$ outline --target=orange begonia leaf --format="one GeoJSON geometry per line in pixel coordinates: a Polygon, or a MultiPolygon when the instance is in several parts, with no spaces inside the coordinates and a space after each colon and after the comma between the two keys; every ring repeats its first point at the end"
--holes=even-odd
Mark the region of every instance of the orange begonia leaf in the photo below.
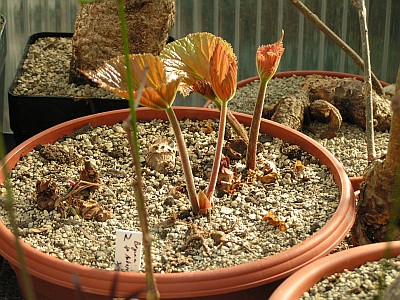
{"type": "MultiPolygon", "coordinates": [[[[183,78],[179,76],[172,80],[168,81],[167,80],[163,63],[160,57],[149,54],[130,54],[131,74],[135,98],[136,97],[142,80],[145,79],[142,95],[140,101],[141,105],[158,109],[164,109],[172,105],[175,98],[178,87],[183,78]]],[[[83,71],[81,72],[95,82],[101,87],[122,97],[128,99],[128,90],[127,73],[124,56],[121,56],[108,61],[101,67],[94,71],[83,71]]]]}
{"type": "Polygon", "coordinates": [[[177,90],[182,79],[181,77],[176,80],[170,82],[166,84],[161,85],[156,88],[145,88],[142,93],[140,104],[144,106],[156,109],[165,109],[169,107],[172,103],[176,96],[177,90]]]}
{"type": "Polygon", "coordinates": [[[227,101],[231,99],[234,95],[236,91],[237,81],[237,61],[232,49],[230,45],[223,40],[219,40],[216,45],[213,55],[210,61],[210,73],[212,86],[215,93],[219,99],[223,101],[227,101]]]}
{"type": "Polygon", "coordinates": [[[164,61],[165,68],[168,76],[176,77],[180,75],[184,76],[182,87],[182,93],[189,94],[185,92],[192,92],[191,85],[192,87],[197,80],[205,80],[210,81],[209,68],[210,60],[218,38],[213,34],[205,32],[188,34],[186,37],[175,41],[166,45],[160,55],[164,61]]]}
{"type": "Polygon", "coordinates": [[[281,57],[284,51],[283,44],[284,31],[282,29],[282,34],[281,39],[276,42],[275,44],[269,45],[260,46],[257,51],[256,57],[257,69],[259,75],[261,79],[267,80],[271,79],[273,75],[274,75],[278,68],[281,57]]]}
{"type": "Polygon", "coordinates": [[[172,77],[183,76],[184,78],[179,90],[186,96],[193,92],[199,93],[208,99],[213,100],[221,97],[222,101],[230,99],[232,92],[232,81],[235,81],[233,93],[236,91],[236,80],[237,68],[236,57],[230,44],[225,41],[221,38],[206,32],[190,34],[184,38],[174,41],[166,46],[160,55],[164,61],[166,72],[168,77],[172,77]]]}

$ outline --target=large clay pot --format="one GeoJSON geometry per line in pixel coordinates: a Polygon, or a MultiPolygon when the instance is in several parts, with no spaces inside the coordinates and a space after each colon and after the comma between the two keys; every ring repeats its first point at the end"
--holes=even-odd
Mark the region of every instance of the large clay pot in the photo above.
{"type": "MultiPolygon", "coordinates": [[[[278,254],[257,261],[223,269],[185,273],[155,274],[162,299],[260,299],[269,296],[281,280],[300,268],[318,258],[326,255],[339,244],[349,231],[355,219],[354,193],[350,182],[342,166],[328,151],[315,141],[303,134],[272,121],[262,120],[260,131],[298,145],[328,167],[341,192],[340,202],[332,218],[318,231],[308,239],[278,254]]],[[[86,299],[106,299],[117,272],[95,269],[63,261],[49,256],[23,243],[23,248],[27,257],[28,267],[38,299],[75,299],[75,294],[72,276],[77,273],[86,299]]],[[[13,168],[22,156],[27,154],[38,144],[51,143],[89,123],[93,126],[110,125],[123,120],[128,116],[128,110],[116,110],[75,119],[53,127],[29,139],[11,151],[6,158],[6,163],[9,169],[13,168]]],[[[0,253],[14,268],[21,283],[20,265],[16,257],[14,235],[0,222],[0,253]]],[[[123,297],[134,291],[143,290],[145,283],[145,274],[137,273],[118,272],[117,297],[123,297]]],[[[210,109],[200,108],[175,107],[177,118],[210,119],[218,119],[219,111],[210,109]]],[[[142,120],[157,119],[168,120],[164,111],[139,108],[137,112],[137,118],[142,120]]],[[[251,116],[235,113],[239,121],[248,126],[251,122],[251,116]]]]}
{"type": "Polygon", "coordinates": [[[345,269],[352,270],[368,262],[377,261],[383,258],[391,258],[400,255],[400,241],[396,241],[396,242],[372,244],[353,248],[342,251],[336,253],[319,259],[299,270],[285,280],[275,291],[268,300],[291,300],[298,299],[314,285],[322,279],[334,274],[343,272],[345,269]]]}

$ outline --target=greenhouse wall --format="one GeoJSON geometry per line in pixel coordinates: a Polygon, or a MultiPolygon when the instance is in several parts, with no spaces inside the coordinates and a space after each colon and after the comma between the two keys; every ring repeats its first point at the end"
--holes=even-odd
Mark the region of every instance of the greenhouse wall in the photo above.
{"type": "MultiPolygon", "coordinates": [[[[206,31],[219,35],[231,43],[239,60],[239,79],[256,75],[254,56],[258,45],[273,43],[281,36],[281,29],[285,31],[284,45],[286,49],[280,64],[280,71],[313,69],[338,71],[361,74],[357,66],[338,46],[334,44],[294,7],[290,0],[176,0],[176,22],[171,34],[175,38],[183,37],[191,32],[206,31]]],[[[11,84],[25,44],[31,34],[44,31],[61,32],[72,32],[79,0],[0,0],[0,13],[7,17],[8,55],[6,61],[6,87],[11,84]]],[[[367,0],[368,19],[372,69],[380,80],[394,83],[400,61],[399,51],[400,47],[400,0],[367,0]]],[[[358,15],[350,0],[329,1],[325,0],[307,0],[303,2],[339,36],[357,52],[361,52],[360,32],[358,15]]]]}

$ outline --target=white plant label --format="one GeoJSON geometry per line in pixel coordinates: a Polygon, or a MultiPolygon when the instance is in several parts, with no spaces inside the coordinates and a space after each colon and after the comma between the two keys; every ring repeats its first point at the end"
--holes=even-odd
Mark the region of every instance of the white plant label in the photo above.
{"type": "Polygon", "coordinates": [[[116,243],[115,262],[118,270],[126,271],[131,272],[139,272],[141,263],[142,243],[142,232],[138,232],[126,230],[116,230],[116,243]]]}

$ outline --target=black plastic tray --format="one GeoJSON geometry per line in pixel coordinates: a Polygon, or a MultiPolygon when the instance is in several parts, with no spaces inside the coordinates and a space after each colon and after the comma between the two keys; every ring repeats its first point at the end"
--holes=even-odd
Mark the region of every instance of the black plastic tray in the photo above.
{"type": "Polygon", "coordinates": [[[15,141],[18,144],[30,137],[42,131],[60,123],[83,116],[101,112],[125,108],[129,107],[128,101],[124,99],[105,99],[93,98],[77,99],[73,97],[42,96],[26,95],[17,95],[12,93],[22,72],[22,67],[30,46],[35,43],[37,39],[45,37],[72,37],[73,33],[42,32],[31,35],[23,52],[23,56],[18,67],[16,75],[8,91],[9,110],[10,120],[10,127],[14,134],[15,141]]]}

